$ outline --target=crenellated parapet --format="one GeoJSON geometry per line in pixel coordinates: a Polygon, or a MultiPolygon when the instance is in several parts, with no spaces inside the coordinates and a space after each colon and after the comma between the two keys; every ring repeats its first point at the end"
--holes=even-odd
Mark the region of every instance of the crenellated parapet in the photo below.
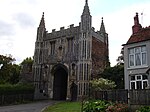
{"type": "Polygon", "coordinates": [[[54,28],[51,33],[47,33],[45,40],[54,39],[56,39],[62,37],[72,37],[79,34],[79,26],[75,26],[75,28],[73,24],[71,24],[69,28],[65,29],[64,27],[60,27],[60,30],[58,31],[57,32],[54,28]]]}

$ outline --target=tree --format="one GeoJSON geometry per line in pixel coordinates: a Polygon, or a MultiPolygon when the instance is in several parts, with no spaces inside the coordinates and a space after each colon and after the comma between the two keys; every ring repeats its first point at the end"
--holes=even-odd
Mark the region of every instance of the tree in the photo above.
{"type": "Polygon", "coordinates": [[[13,64],[11,67],[11,71],[9,80],[8,80],[10,84],[17,84],[19,82],[20,78],[19,79],[20,75],[21,67],[19,65],[13,64]]]}
{"type": "Polygon", "coordinates": [[[102,78],[98,78],[100,79],[94,79],[91,81],[90,81],[92,88],[93,89],[97,91],[102,90],[106,90],[114,88],[116,86],[114,81],[113,81],[106,79],[102,78]]]}
{"type": "Polygon", "coordinates": [[[33,58],[29,57],[28,57],[22,61],[20,65],[22,66],[22,71],[31,72],[32,72],[33,58]]]}
{"type": "Polygon", "coordinates": [[[14,84],[18,82],[19,80],[20,70],[20,66],[15,64],[14,63],[15,59],[11,57],[13,56],[10,55],[6,56],[2,55],[0,55],[0,84],[11,83],[9,84],[14,84]]]}
{"type": "Polygon", "coordinates": [[[117,65],[124,65],[124,48],[122,48],[120,53],[120,57],[119,55],[117,59],[116,62],[117,60],[117,65]]]}
{"type": "Polygon", "coordinates": [[[33,58],[29,57],[28,57],[22,61],[21,64],[21,65],[28,64],[33,64],[33,58]]]}
{"type": "Polygon", "coordinates": [[[113,67],[109,67],[104,70],[102,74],[100,74],[100,76],[106,79],[107,79],[111,80],[115,82],[116,86],[115,88],[118,89],[124,89],[124,65],[117,65],[113,67]]]}

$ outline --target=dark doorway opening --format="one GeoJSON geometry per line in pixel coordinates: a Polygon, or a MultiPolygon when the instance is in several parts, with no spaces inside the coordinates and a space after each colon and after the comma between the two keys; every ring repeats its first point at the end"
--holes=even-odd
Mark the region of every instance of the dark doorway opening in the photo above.
{"type": "Polygon", "coordinates": [[[68,74],[64,67],[60,66],[58,66],[55,68],[54,75],[53,90],[53,99],[56,100],[66,100],[67,92],[67,86],[68,78],[68,74]]]}

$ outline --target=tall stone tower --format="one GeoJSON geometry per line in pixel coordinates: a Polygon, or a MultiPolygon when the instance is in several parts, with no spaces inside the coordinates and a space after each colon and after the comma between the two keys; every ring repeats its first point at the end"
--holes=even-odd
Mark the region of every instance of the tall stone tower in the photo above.
{"type": "Polygon", "coordinates": [[[70,88],[71,83],[74,82],[77,86],[77,98],[84,96],[89,94],[89,81],[94,77],[100,72],[104,70],[109,64],[108,43],[108,35],[105,30],[103,19],[100,28],[100,30],[96,32],[92,26],[92,16],[91,16],[88,4],[88,0],[86,0],[82,15],[81,16],[81,21],[77,27],[71,24],[69,28],[65,29],[64,27],[60,27],[60,31],[53,29],[51,33],[47,33],[45,26],[44,13],[43,13],[39,26],[37,30],[37,38],[35,44],[34,60],[33,69],[34,80],[35,88],[35,99],[41,99],[52,98],[56,100],[65,100],[71,97],[70,88]]]}

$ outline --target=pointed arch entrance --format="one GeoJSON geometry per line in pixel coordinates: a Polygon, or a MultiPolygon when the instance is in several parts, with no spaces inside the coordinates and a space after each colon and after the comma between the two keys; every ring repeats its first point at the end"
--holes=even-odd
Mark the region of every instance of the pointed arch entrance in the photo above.
{"type": "Polygon", "coordinates": [[[52,70],[53,72],[54,77],[53,84],[53,99],[56,100],[66,100],[67,95],[67,91],[68,77],[68,71],[67,67],[61,64],[57,64],[59,65],[55,65],[52,70]]]}

